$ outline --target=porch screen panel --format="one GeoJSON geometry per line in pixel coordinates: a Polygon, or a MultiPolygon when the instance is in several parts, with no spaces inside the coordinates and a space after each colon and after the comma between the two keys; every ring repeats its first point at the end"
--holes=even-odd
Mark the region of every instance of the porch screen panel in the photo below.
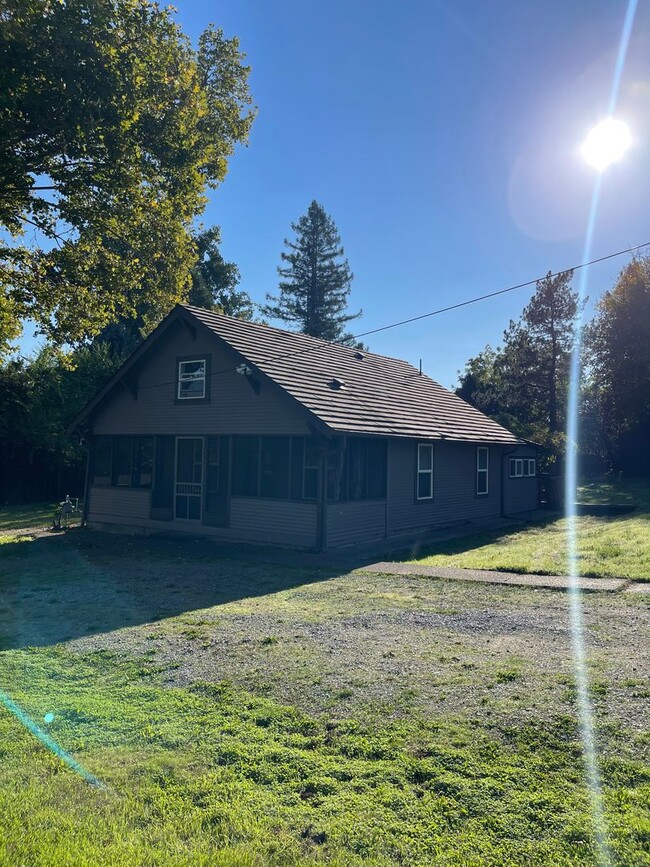
{"type": "Polygon", "coordinates": [[[367,495],[368,499],[382,499],[386,497],[387,455],[387,444],[385,440],[377,439],[366,439],[367,447],[367,495]]]}
{"type": "Polygon", "coordinates": [[[93,464],[93,475],[92,484],[98,486],[110,486],[112,478],[112,461],[113,439],[111,436],[97,436],[94,441],[93,464]]]}
{"type": "Polygon", "coordinates": [[[293,499],[302,499],[303,493],[303,468],[305,441],[303,437],[293,437],[291,440],[291,470],[290,497],[293,499]]]}
{"type": "Polygon", "coordinates": [[[232,495],[237,496],[258,496],[259,466],[259,437],[251,436],[235,436],[233,440],[232,483],[232,495]]]}
{"type": "Polygon", "coordinates": [[[288,437],[262,437],[260,453],[260,497],[267,498],[287,499],[289,495],[289,462],[290,452],[289,445],[290,441],[288,437]]]}
{"type": "Polygon", "coordinates": [[[175,465],[175,438],[169,436],[155,437],[155,462],[152,495],[152,503],[151,518],[159,520],[173,520],[175,465]]]}
{"type": "Polygon", "coordinates": [[[228,436],[212,436],[207,438],[205,507],[203,515],[203,523],[210,526],[227,527],[229,522],[229,447],[230,441],[228,436]]]}

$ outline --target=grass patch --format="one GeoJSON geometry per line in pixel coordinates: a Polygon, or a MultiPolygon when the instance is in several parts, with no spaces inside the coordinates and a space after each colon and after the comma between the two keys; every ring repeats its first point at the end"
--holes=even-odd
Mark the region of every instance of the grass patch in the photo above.
{"type": "MultiPolygon", "coordinates": [[[[240,560],[224,558],[212,544],[112,537],[85,531],[41,537],[2,549],[0,565],[0,687],[108,789],[93,789],[47,750],[0,703],[0,866],[79,867],[140,864],[181,867],[296,867],[304,865],[555,865],[596,864],[577,729],[566,594],[528,589],[332,571],[264,560],[264,552],[242,550],[240,560]]],[[[637,594],[597,594],[584,597],[585,634],[609,833],[618,864],[640,864],[647,844],[648,668],[641,636],[649,630],[648,608],[637,594]]]]}
{"type": "MultiPolygon", "coordinates": [[[[650,485],[645,482],[602,483],[585,486],[580,489],[579,501],[596,504],[605,502],[636,503],[638,507],[633,513],[612,517],[581,516],[576,519],[579,575],[591,577],[621,577],[650,582],[650,485]]],[[[507,532],[496,531],[453,540],[436,546],[413,561],[432,566],[444,566],[535,574],[566,574],[568,567],[566,552],[567,520],[559,519],[547,523],[507,532]]]]}
{"type": "MultiPolygon", "coordinates": [[[[0,507],[0,531],[20,529],[36,527],[43,528],[51,527],[54,513],[60,503],[32,503],[0,507]]],[[[81,513],[70,515],[70,526],[80,525],[81,513]]]]}
{"type": "MultiPolygon", "coordinates": [[[[351,719],[317,718],[227,684],[196,683],[190,689],[168,689],[156,684],[147,659],[125,660],[105,652],[73,657],[61,649],[5,652],[0,669],[2,685],[35,720],[54,714],[47,733],[108,786],[105,791],[93,789],[67,768],[6,712],[0,711],[2,766],[0,864],[103,865],[138,863],[192,865],[335,865],[516,864],[593,864],[596,858],[589,830],[588,806],[575,724],[566,717],[494,732],[460,719],[410,719],[368,726],[351,719]]],[[[620,864],[642,863],[644,839],[643,800],[650,777],[631,754],[608,759],[606,798],[610,812],[612,843],[620,864]]]]}

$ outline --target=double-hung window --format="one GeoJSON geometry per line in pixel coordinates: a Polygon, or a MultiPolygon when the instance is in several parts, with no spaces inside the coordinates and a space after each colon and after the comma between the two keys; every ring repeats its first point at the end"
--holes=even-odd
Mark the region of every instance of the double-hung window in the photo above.
{"type": "Polygon", "coordinates": [[[433,444],[418,444],[417,449],[416,499],[419,501],[433,500],[433,444]]]}
{"type": "Polygon", "coordinates": [[[206,378],[207,363],[205,358],[199,359],[184,360],[178,362],[178,379],[177,398],[181,400],[204,399],[206,396],[206,378]]]}
{"type": "Polygon", "coordinates": [[[489,481],[488,477],[489,467],[489,449],[486,447],[477,447],[476,460],[476,495],[487,495],[489,492],[489,481]]]}
{"type": "Polygon", "coordinates": [[[536,458],[510,458],[509,472],[510,478],[515,478],[536,477],[536,458]]]}

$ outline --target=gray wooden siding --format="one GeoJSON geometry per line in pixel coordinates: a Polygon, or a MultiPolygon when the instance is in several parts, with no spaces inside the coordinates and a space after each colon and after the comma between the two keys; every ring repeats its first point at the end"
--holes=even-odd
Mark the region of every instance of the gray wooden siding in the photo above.
{"type": "Polygon", "coordinates": [[[504,494],[504,515],[508,515],[535,510],[538,506],[538,486],[536,477],[509,478],[509,458],[518,457],[537,458],[536,451],[529,447],[522,447],[513,451],[509,449],[505,450],[503,474],[504,494]]]}
{"type": "Polygon", "coordinates": [[[384,538],[386,530],[386,502],[382,500],[366,500],[353,502],[337,503],[329,503],[327,511],[327,547],[330,548],[353,544],[359,542],[366,542],[384,538]]]}
{"type": "Polygon", "coordinates": [[[398,535],[467,520],[499,515],[501,508],[501,447],[489,445],[489,494],[482,496],[476,496],[476,446],[472,444],[435,442],[434,447],[434,497],[432,501],[416,501],[416,454],[417,440],[389,440],[388,451],[388,536],[398,535]]]}
{"type": "Polygon", "coordinates": [[[129,524],[131,523],[139,525],[141,521],[149,519],[150,511],[150,491],[117,487],[106,487],[96,486],[90,488],[88,517],[89,521],[129,524]]]}
{"type": "Polygon", "coordinates": [[[318,520],[318,506],[314,503],[255,499],[251,498],[232,498],[230,504],[231,527],[225,528],[216,528],[205,526],[199,522],[167,521],[158,521],[150,519],[150,491],[124,488],[106,487],[91,487],[90,492],[88,520],[91,526],[112,525],[145,531],[178,532],[243,541],[262,542],[305,548],[315,548],[317,544],[318,520]]]}
{"type": "Polygon", "coordinates": [[[238,538],[285,545],[314,548],[317,543],[317,520],[318,506],[314,503],[232,497],[230,504],[230,535],[238,538]]]}
{"type": "Polygon", "coordinates": [[[98,435],[141,434],[201,435],[209,433],[232,434],[288,434],[301,435],[310,433],[307,426],[308,414],[300,409],[294,401],[271,383],[262,382],[258,396],[243,376],[232,370],[237,362],[229,351],[219,345],[219,340],[198,331],[196,341],[192,341],[189,331],[179,324],[162,337],[149,356],[142,361],[137,376],[137,398],[126,388],[119,385],[96,412],[93,421],[93,432],[98,435]],[[209,354],[211,358],[210,403],[176,403],[177,357],[203,357],[209,354]]]}

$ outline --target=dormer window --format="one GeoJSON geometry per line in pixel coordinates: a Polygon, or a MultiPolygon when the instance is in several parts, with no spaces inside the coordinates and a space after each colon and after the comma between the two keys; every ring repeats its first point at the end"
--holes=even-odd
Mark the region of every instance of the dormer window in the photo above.
{"type": "Polygon", "coordinates": [[[178,377],[177,398],[180,400],[191,400],[204,399],[206,396],[207,362],[205,358],[200,359],[183,360],[178,362],[178,377]]]}

